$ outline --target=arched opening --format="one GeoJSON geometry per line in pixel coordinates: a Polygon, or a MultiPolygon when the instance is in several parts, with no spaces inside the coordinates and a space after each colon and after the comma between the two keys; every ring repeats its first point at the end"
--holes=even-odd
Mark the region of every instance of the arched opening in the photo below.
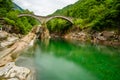
{"type": "Polygon", "coordinates": [[[64,17],[52,17],[46,20],[47,27],[49,30],[51,34],[62,35],[68,32],[70,28],[71,28],[73,24],[72,20],[69,19],[64,17]]]}
{"type": "Polygon", "coordinates": [[[72,25],[73,23],[72,19],[64,16],[54,16],[49,18],[46,20],[46,23],[52,19],[56,18],[63,19],[69,21],[72,25]]]}

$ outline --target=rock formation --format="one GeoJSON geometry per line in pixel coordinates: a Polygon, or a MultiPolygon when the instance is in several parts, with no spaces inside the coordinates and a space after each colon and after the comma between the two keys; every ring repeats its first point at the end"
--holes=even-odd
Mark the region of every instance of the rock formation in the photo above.
{"type": "Polygon", "coordinates": [[[45,27],[40,27],[39,31],[38,35],[39,33],[39,39],[44,40],[45,39],[49,39],[50,37],[49,30],[45,27]]]}
{"type": "Polygon", "coordinates": [[[25,49],[34,42],[34,41],[36,37],[36,35],[37,31],[36,33],[37,29],[39,29],[39,27],[34,27],[30,33],[29,33],[21,39],[14,43],[11,47],[0,52],[0,66],[3,66],[7,63],[14,60],[15,58],[16,60],[16,58],[19,54],[19,53],[25,49]],[[32,42],[32,43],[31,44],[31,42],[32,42]]]}
{"type": "Polygon", "coordinates": [[[20,67],[16,66],[14,62],[11,62],[7,64],[2,68],[0,70],[0,76],[2,79],[11,80],[27,80],[28,75],[30,74],[30,70],[28,68],[20,67]]]}
{"type": "Polygon", "coordinates": [[[8,37],[8,33],[4,31],[0,31],[0,40],[3,40],[7,38],[8,37]]]}

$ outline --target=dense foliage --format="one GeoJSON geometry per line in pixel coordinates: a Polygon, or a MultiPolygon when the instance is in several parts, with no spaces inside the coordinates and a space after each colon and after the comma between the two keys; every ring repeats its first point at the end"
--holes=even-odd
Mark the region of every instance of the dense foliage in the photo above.
{"type": "Polygon", "coordinates": [[[50,31],[51,32],[55,32],[61,34],[65,33],[65,31],[66,33],[68,29],[69,30],[72,24],[69,22],[65,20],[61,19],[52,19],[54,20],[50,20],[47,24],[47,26],[50,31]]]}
{"type": "MultiPolygon", "coordinates": [[[[80,0],[74,4],[72,4],[60,10],[58,10],[53,14],[51,15],[62,15],[75,18],[74,19],[74,24],[78,26],[82,29],[86,27],[92,29],[98,30],[109,29],[115,29],[119,31],[120,27],[120,0],[80,0]]],[[[29,17],[25,17],[19,18],[16,16],[21,13],[27,13],[31,14],[33,13],[27,10],[23,10],[17,6],[15,9],[16,4],[13,4],[12,0],[0,0],[0,18],[4,17],[6,22],[6,24],[10,24],[10,25],[14,26],[14,28],[13,30],[17,31],[19,33],[25,34],[29,32],[31,30],[32,26],[38,24],[38,22],[36,20],[29,17]]],[[[50,21],[47,24],[48,27],[51,32],[55,32],[62,33],[66,32],[71,26],[71,23],[68,22],[62,19],[54,19],[50,21]]]]}
{"type": "Polygon", "coordinates": [[[11,0],[0,0],[0,17],[5,16],[7,12],[9,12],[11,9],[12,11],[13,5],[11,0]]]}
{"type": "Polygon", "coordinates": [[[58,10],[53,14],[51,15],[62,15],[72,17],[76,19],[74,21],[77,26],[78,24],[80,28],[88,27],[92,29],[100,30],[107,29],[119,29],[120,27],[120,0],[80,0],[74,4],[68,6],[60,10],[58,10]]]}
{"type": "Polygon", "coordinates": [[[12,31],[13,30],[12,32],[25,34],[29,32],[31,30],[32,26],[36,25],[37,24],[39,23],[34,19],[29,17],[24,17],[18,18],[17,16],[19,15],[17,14],[26,13],[32,14],[33,13],[28,10],[23,10],[17,6],[11,1],[13,0],[0,0],[0,16],[2,19],[3,17],[6,22],[6,24],[14,26],[13,27],[12,31]]]}

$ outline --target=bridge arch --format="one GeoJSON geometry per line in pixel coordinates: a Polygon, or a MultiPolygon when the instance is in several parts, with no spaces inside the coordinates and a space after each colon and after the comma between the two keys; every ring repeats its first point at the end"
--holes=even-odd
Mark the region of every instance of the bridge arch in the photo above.
{"type": "Polygon", "coordinates": [[[55,18],[58,18],[63,19],[69,21],[72,25],[73,23],[72,19],[64,16],[53,16],[49,17],[46,21],[46,23],[51,20],[55,18]]]}
{"type": "Polygon", "coordinates": [[[37,20],[41,23],[43,22],[39,19],[40,18],[35,15],[31,14],[21,14],[17,16],[20,17],[31,17],[37,20]]]}
{"type": "Polygon", "coordinates": [[[39,16],[32,14],[21,14],[17,16],[20,17],[27,16],[32,17],[38,20],[41,24],[43,23],[47,24],[46,23],[52,19],[57,18],[59,18],[69,21],[72,25],[73,23],[72,19],[64,16],[39,16]]]}

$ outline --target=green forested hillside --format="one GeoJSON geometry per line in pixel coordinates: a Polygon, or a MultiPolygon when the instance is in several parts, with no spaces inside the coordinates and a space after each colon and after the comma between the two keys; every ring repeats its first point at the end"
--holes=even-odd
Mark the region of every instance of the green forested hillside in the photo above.
{"type": "MultiPolygon", "coordinates": [[[[18,14],[24,13],[28,13],[32,14],[33,13],[27,10],[23,10],[18,6],[14,3],[13,4],[12,0],[0,0],[0,18],[4,18],[5,22],[4,24],[7,25],[12,25],[12,31],[11,32],[19,33],[24,34],[28,33],[31,29],[32,27],[33,26],[37,24],[38,24],[36,20],[32,18],[28,17],[24,17],[20,18],[16,17],[18,16],[18,14]]],[[[0,26],[4,26],[2,25],[0,24],[0,26]]]]}
{"type": "MultiPolygon", "coordinates": [[[[60,10],[58,10],[53,14],[51,15],[62,15],[74,18],[74,25],[78,26],[79,28],[83,29],[87,27],[88,28],[97,30],[112,29],[119,31],[120,27],[120,0],[80,0],[74,4],[68,6],[60,10]]],[[[18,6],[11,1],[13,0],[0,0],[0,18],[5,18],[6,24],[9,24],[15,27],[13,28],[18,32],[25,34],[29,32],[33,25],[37,24],[37,20],[36,22],[34,19],[26,17],[18,18],[17,17],[18,14],[23,13],[28,13],[32,14],[32,12],[30,12],[27,10],[23,10],[18,6]]],[[[47,25],[48,27],[51,32],[55,31],[56,32],[66,32],[66,30],[70,28],[71,24],[70,23],[66,21],[62,21],[61,19],[54,19],[47,23],[47,25]]]]}
{"type": "Polygon", "coordinates": [[[75,18],[74,22],[76,22],[74,23],[80,27],[80,28],[89,27],[91,29],[99,30],[108,29],[119,29],[120,27],[120,0],[80,0],[74,4],[68,6],[60,10],[58,10],[53,14],[51,15],[63,15],[75,18]]]}
{"type": "Polygon", "coordinates": [[[0,0],[0,17],[2,17],[6,16],[6,13],[12,10],[13,6],[12,1],[10,0],[0,0]]]}

